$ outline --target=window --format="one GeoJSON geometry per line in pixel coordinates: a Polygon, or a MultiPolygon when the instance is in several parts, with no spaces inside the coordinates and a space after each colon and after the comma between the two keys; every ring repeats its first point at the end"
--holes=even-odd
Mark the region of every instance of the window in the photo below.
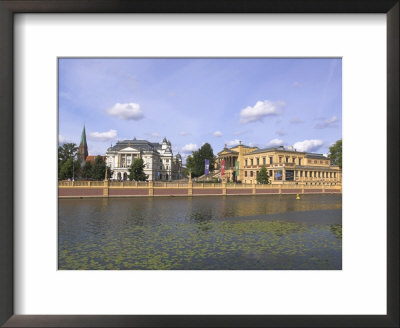
{"type": "Polygon", "coordinates": [[[303,171],[300,171],[300,177],[303,177],[303,171]]]}
{"type": "Polygon", "coordinates": [[[257,158],[256,161],[257,161],[257,165],[259,165],[259,158],[257,158]]]}
{"type": "Polygon", "coordinates": [[[245,166],[248,166],[248,160],[246,158],[245,162],[245,166]]]}
{"type": "Polygon", "coordinates": [[[317,160],[314,160],[315,165],[317,162],[317,160]]]}
{"type": "Polygon", "coordinates": [[[292,159],[293,164],[294,163],[296,162],[296,158],[294,156],[292,159]]]}
{"type": "Polygon", "coordinates": [[[253,177],[253,171],[250,171],[250,177],[253,177]]]}
{"type": "Polygon", "coordinates": [[[289,163],[289,157],[287,155],[286,159],[286,163],[289,163]]]}
{"type": "Polygon", "coordinates": [[[299,158],[298,161],[299,161],[299,165],[301,165],[301,160],[303,159],[299,158]]]}
{"type": "Polygon", "coordinates": [[[279,156],[279,163],[282,163],[282,156],[279,156]]]}
{"type": "Polygon", "coordinates": [[[270,157],[269,160],[270,160],[270,164],[273,164],[273,157],[270,157]]]}
{"type": "Polygon", "coordinates": [[[280,169],[279,171],[275,171],[275,175],[274,179],[277,180],[282,180],[282,172],[280,169]]]}
{"type": "Polygon", "coordinates": [[[267,164],[266,163],[266,159],[267,158],[263,157],[263,165],[267,164]]]}
{"type": "Polygon", "coordinates": [[[162,166],[160,166],[160,170],[162,170],[162,166]]]}
{"type": "Polygon", "coordinates": [[[245,177],[247,177],[247,171],[245,171],[245,177]]]}
{"type": "Polygon", "coordinates": [[[269,173],[269,177],[272,177],[272,170],[270,170],[269,173]]]}
{"type": "Polygon", "coordinates": [[[336,178],[336,171],[334,174],[334,178],[336,178]]]}
{"type": "Polygon", "coordinates": [[[322,172],[318,172],[318,176],[320,179],[320,173],[322,172]]]}
{"type": "Polygon", "coordinates": [[[167,159],[166,162],[169,163],[169,159],[167,159]]]}
{"type": "Polygon", "coordinates": [[[308,177],[308,171],[305,171],[305,177],[308,177]]]}
{"type": "Polygon", "coordinates": [[[251,159],[251,166],[253,166],[253,159],[251,159]]]}
{"type": "Polygon", "coordinates": [[[162,163],[162,159],[160,159],[161,164],[162,163]]]}

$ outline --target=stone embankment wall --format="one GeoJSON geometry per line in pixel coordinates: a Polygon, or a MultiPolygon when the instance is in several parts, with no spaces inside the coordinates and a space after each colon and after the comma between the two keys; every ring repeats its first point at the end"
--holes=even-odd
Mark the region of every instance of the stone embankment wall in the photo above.
{"type": "Polygon", "coordinates": [[[146,182],[134,182],[80,181],[71,182],[64,181],[59,182],[58,193],[59,198],[102,197],[132,197],[149,196],[153,197],[158,196],[187,196],[222,195],[251,195],[282,194],[342,193],[342,185],[324,185],[320,184],[312,185],[306,185],[294,184],[288,185],[284,184],[280,185],[275,184],[271,185],[252,185],[219,183],[214,184],[206,183],[178,183],[146,182]]]}

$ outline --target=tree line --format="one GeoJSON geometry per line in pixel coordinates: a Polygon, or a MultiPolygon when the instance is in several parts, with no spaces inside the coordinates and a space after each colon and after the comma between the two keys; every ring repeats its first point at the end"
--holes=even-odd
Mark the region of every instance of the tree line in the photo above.
{"type": "MultiPolygon", "coordinates": [[[[104,180],[106,169],[108,178],[111,178],[112,172],[110,168],[106,164],[102,156],[97,156],[94,160],[93,165],[91,161],[82,162],[77,156],[78,148],[75,143],[65,143],[58,147],[58,178],[61,180],[73,179],[96,180],[104,180]]],[[[144,172],[144,163],[142,158],[136,159],[128,169],[129,174],[128,176],[129,180],[141,181],[145,181],[149,178],[144,172]]]]}
{"type": "Polygon", "coordinates": [[[96,157],[93,164],[89,161],[83,162],[77,157],[78,148],[75,143],[65,143],[58,147],[58,177],[60,180],[73,179],[100,180],[104,180],[105,176],[106,168],[107,170],[107,176],[110,177],[112,173],[101,156],[96,157]]]}
{"type": "MultiPolygon", "coordinates": [[[[65,143],[58,147],[58,173],[59,179],[68,179],[77,178],[99,180],[105,179],[105,171],[107,168],[107,176],[110,178],[112,174],[111,168],[107,167],[105,162],[101,156],[96,157],[93,164],[88,160],[83,164],[77,157],[78,146],[74,143],[65,143]]],[[[199,177],[205,174],[205,160],[209,159],[209,169],[211,173],[214,170],[217,157],[214,155],[212,147],[209,143],[205,143],[204,145],[187,157],[186,161],[185,176],[199,177]]],[[[129,180],[142,181],[146,181],[148,178],[144,171],[145,166],[143,161],[140,157],[132,163],[128,170],[128,176],[129,180]]],[[[341,169],[342,165],[342,140],[340,139],[329,148],[329,153],[328,157],[333,165],[338,165],[341,169]]],[[[257,182],[261,184],[270,184],[270,177],[265,166],[262,166],[256,178],[257,182]]]]}

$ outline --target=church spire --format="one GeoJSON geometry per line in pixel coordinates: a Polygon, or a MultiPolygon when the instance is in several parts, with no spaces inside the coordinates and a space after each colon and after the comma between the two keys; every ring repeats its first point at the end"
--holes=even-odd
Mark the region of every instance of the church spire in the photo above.
{"type": "Polygon", "coordinates": [[[88,155],[88,149],[86,139],[85,125],[84,124],[81,136],[80,144],[78,150],[78,157],[81,161],[85,162],[88,155]]]}

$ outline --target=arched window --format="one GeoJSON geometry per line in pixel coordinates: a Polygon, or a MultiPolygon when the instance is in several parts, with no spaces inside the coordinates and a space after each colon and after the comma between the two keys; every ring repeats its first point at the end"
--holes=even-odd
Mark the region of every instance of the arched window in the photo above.
{"type": "Polygon", "coordinates": [[[117,180],[121,180],[121,174],[120,171],[117,175],[117,180]]]}

